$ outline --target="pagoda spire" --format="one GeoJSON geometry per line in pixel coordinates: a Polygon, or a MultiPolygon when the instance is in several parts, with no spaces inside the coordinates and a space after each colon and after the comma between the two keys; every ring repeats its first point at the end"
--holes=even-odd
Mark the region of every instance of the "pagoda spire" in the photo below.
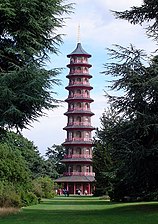
{"type": "Polygon", "coordinates": [[[80,24],[78,24],[78,28],[77,37],[77,43],[80,43],[81,42],[80,37],[80,24]]]}

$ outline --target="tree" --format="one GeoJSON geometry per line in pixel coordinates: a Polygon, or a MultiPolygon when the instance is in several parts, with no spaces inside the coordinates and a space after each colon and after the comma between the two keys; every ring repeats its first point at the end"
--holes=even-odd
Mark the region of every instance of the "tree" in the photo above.
{"type": "Polygon", "coordinates": [[[63,27],[64,21],[64,14],[69,14],[72,9],[72,5],[70,4],[64,5],[64,0],[43,0],[39,1],[35,0],[30,1],[26,0],[5,0],[0,2],[0,84],[1,82],[0,91],[0,127],[5,128],[11,128],[22,129],[26,127],[40,116],[44,114],[44,109],[52,109],[56,107],[57,100],[53,96],[53,85],[59,84],[59,82],[56,78],[60,71],[60,69],[48,70],[44,69],[45,61],[49,59],[48,53],[53,53],[57,54],[58,52],[57,46],[62,43],[62,36],[55,33],[57,29],[63,27]]]}
{"type": "Polygon", "coordinates": [[[41,157],[39,152],[32,142],[25,138],[21,134],[17,134],[13,132],[8,132],[4,130],[0,134],[0,168],[1,166],[0,173],[0,206],[13,206],[18,207],[36,204],[41,196],[48,197],[52,197],[53,193],[52,188],[54,185],[52,181],[52,177],[56,177],[57,175],[56,167],[51,164],[52,163],[47,161],[42,157],[41,157]]]}
{"type": "Polygon", "coordinates": [[[157,42],[158,38],[158,13],[157,15],[158,9],[158,1],[156,0],[144,0],[142,5],[139,7],[132,6],[131,10],[126,10],[122,12],[119,12],[113,11],[116,17],[117,18],[126,20],[133,24],[138,24],[142,25],[144,21],[145,22],[149,22],[149,24],[147,27],[147,35],[148,33],[149,37],[154,38],[157,42]],[[154,23],[151,23],[152,22],[154,23]]]}
{"type": "Polygon", "coordinates": [[[111,159],[109,155],[108,154],[108,150],[105,148],[107,147],[103,142],[103,138],[102,140],[100,136],[98,130],[96,134],[96,139],[100,138],[98,139],[100,140],[95,140],[95,145],[93,149],[93,166],[95,174],[95,178],[96,182],[95,186],[95,190],[94,194],[95,196],[108,195],[111,190],[111,185],[110,176],[112,164],[111,163],[111,159]]]}
{"type": "Polygon", "coordinates": [[[36,196],[42,198],[50,198],[54,197],[55,193],[54,188],[54,183],[52,179],[48,177],[39,177],[34,180],[33,181],[33,190],[36,196]]]}
{"type": "Polygon", "coordinates": [[[22,134],[17,134],[13,132],[8,132],[4,131],[4,132],[0,137],[0,142],[4,143],[2,144],[6,144],[13,150],[18,151],[20,156],[22,156],[30,172],[30,177],[33,179],[40,177],[48,177],[55,178],[59,175],[58,173],[57,164],[56,160],[46,159],[40,155],[38,148],[34,145],[34,143],[30,141],[26,138],[21,135],[22,134]]]}
{"type": "Polygon", "coordinates": [[[0,142],[1,142],[8,145],[12,150],[19,151],[19,155],[22,156],[25,161],[27,166],[30,171],[31,177],[34,178],[41,176],[43,176],[45,172],[45,161],[41,156],[36,146],[30,141],[26,138],[24,138],[21,134],[17,134],[13,132],[9,132],[9,131],[7,132],[3,132],[5,133],[1,134],[0,142]]]}
{"type": "Polygon", "coordinates": [[[26,184],[27,186],[30,181],[31,173],[24,158],[21,155],[18,149],[13,149],[6,143],[0,143],[0,168],[1,166],[0,173],[1,181],[8,181],[12,183],[20,186],[21,185],[25,186],[26,184]]]}
{"type": "Polygon", "coordinates": [[[146,60],[145,54],[142,50],[138,50],[131,46],[128,49],[120,46],[116,46],[116,49],[109,49],[109,53],[111,57],[116,62],[107,63],[105,66],[106,70],[102,73],[106,75],[111,75],[116,78],[112,81],[111,88],[113,90],[120,90],[120,96],[112,96],[106,93],[106,97],[108,97],[111,108],[110,112],[105,112],[102,117],[102,127],[98,133],[98,137],[110,156],[112,163],[112,167],[109,174],[112,177],[111,182],[113,189],[111,193],[111,198],[117,200],[124,198],[124,196],[141,196],[145,198],[150,198],[155,199],[152,194],[158,190],[158,125],[158,118],[157,114],[158,106],[158,77],[157,73],[158,65],[158,57],[156,56],[149,60],[149,64],[146,60]]]}
{"type": "Polygon", "coordinates": [[[63,159],[65,154],[66,154],[65,148],[61,145],[55,145],[55,144],[50,148],[48,148],[45,155],[48,159],[47,158],[47,162],[54,164],[54,166],[56,170],[57,174],[56,172],[56,177],[60,175],[58,174],[63,174],[63,173],[65,170],[65,165],[62,163],[61,162],[62,158],[63,159]]]}
{"type": "Polygon", "coordinates": [[[25,194],[25,198],[28,197],[28,193],[31,189],[31,172],[28,167],[27,163],[24,158],[21,154],[19,150],[15,148],[13,148],[6,142],[4,143],[0,143],[0,178],[0,206],[3,207],[14,207],[12,206],[19,207],[24,205],[23,201],[22,203],[22,197],[23,199],[25,194]]]}

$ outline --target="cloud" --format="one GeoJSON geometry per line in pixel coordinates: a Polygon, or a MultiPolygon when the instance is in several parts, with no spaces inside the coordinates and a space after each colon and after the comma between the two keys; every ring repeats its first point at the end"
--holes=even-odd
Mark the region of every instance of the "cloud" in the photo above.
{"type": "Polygon", "coordinates": [[[133,6],[140,6],[142,4],[142,0],[129,0],[131,1],[123,0],[118,0],[120,1],[115,0],[111,1],[113,0],[99,0],[98,2],[106,7],[112,10],[126,10],[133,6]]]}
{"type": "MultiPolygon", "coordinates": [[[[46,151],[47,147],[51,147],[54,144],[60,145],[65,141],[66,135],[66,131],[62,129],[66,126],[67,122],[67,118],[68,117],[63,114],[67,111],[67,103],[63,103],[63,105],[53,111],[46,111],[47,115],[48,116],[41,117],[38,122],[31,123],[33,127],[28,130],[23,130],[23,135],[29,139],[34,142],[35,145],[37,145],[42,155],[44,155],[46,151]]],[[[100,127],[100,118],[106,106],[106,100],[101,91],[100,94],[90,96],[94,99],[94,103],[91,104],[91,111],[95,113],[95,116],[92,117],[92,124],[96,129],[96,127],[100,127]]]]}
{"type": "Polygon", "coordinates": [[[28,130],[23,130],[23,135],[34,142],[35,145],[37,145],[41,153],[44,155],[45,151],[46,151],[47,147],[51,147],[54,143],[55,144],[59,145],[63,143],[65,138],[65,132],[63,129],[63,128],[66,124],[66,116],[63,115],[66,110],[65,106],[54,109],[54,111],[46,111],[47,115],[40,118],[38,122],[31,123],[33,127],[28,130]]]}
{"type": "MultiPolygon", "coordinates": [[[[92,125],[95,127],[100,127],[100,118],[104,110],[107,106],[107,102],[104,96],[105,82],[107,78],[99,73],[104,70],[103,64],[107,62],[107,53],[105,48],[112,47],[112,44],[117,44],[125,46],[129,46],[130,43],[134,44],[137,48],[144,49],[148,52],[154,51],[156,47],[155,43],[146,37],[144,27],[137,25],[136,26],[132,25],[126,21],[120,20],[116,20],[110,11],[110,9],[115,10],[124,10],[136,5],[141,5],[142,1],[140,0],[97,0],[71,0],[67,1],[76,3],[74,14],[69,15],[71,18],[66,21],[66,26],[57,32],[65,34],[67,35],[63,37],[64,43],[60,48],[61,53],[57,56],[51,54],[51,61],[48,65],[49,68],[58,67],[62,67],[66,68],[69,59],[67,59],[66,55],[72,52],[76,46],[77,40],[77,29],[79,22],[81,27],[81,44],[88,53],[92,54],[92,58],[89,60],[93,67],[89,70],[93,77],[90,81],[94,88],[91,92],[91,96],[95,101],[91,105],[91,110],[96,114],[92,118],[92,125]]],[[[54,144],[59,144],[63,143],[66,136],[66,131],[63,130],[67,122],[67,117],[63,115],[67,110],[67,103],[51,112],[48,112],[48,116],[40,118],[38,122],[32,123],[33,127],[29,130],[24,130],[23,134],[34,142],[38,146],[41,153],[44,154],[47,148],[52,146],[54,144]]],[[[59,93],[58,99],[67,99],[68,91],[64,89],[68,83],[68,79],[65,78],[68,73],[68,68],[62,72],[59,78],[63,81],[63,85],[59,87],[54,87],[54,91],[59,93]]]]}
{"type": "Polygon", "coordinates": [[[92,99],[94,99],[94,101],[91,105],[91,111],[95,114],[92,118],[92,125],[95,127],[100,127],[100,119],[104,111],[108,104],[107,105],[107,100],[103,94],[105,93],[101,92],[96,95],[92,95],[94,94],[91,95],[92,99]]]}
{"type": "Polygon", "coordinates": [[[136,25],[132,25],[126,21],[122,20],[115,19],[115,18],[110,11],[110,9],[115,10],[124,10],[133,6],[137,6],[141,5],[142,1],[140,0],[129,0],[131,1],[123,0],[116,1],[106,0],[93,0],[95,1],[87,0],[80,0],[82,1],[75,0],[76,8],[75,12],[67,22],[63,31],[67,35],[64,37],[65,41],[73,40],[73,42],[77,42],[77,27],[80,22],[81,30],[81,43],[83,40],[85,44],[87,43],[91,44],[91,46],[95,45],[95,47],[102,46],[108,47],[115,43],[126,46],[132,43],[139,48],[139,46],[147,50],[147,51],[155,49],[155,45],[152,41],[147,39],[145,35],[145,30],[143,26],[136,25]]]}

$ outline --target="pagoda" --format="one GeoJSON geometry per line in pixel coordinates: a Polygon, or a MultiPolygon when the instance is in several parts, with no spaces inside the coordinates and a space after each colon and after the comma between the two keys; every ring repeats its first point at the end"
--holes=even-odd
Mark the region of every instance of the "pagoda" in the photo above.
{"type": "Polygon", "coordinates": [[[64,130],[66,130],[67,134],[66,140],[63,144],[66,150],[66,154],[64,158],[61,162],[66,165],[66,172],[64,172],[62,177],[59,178],[54,182],[61,183],[63,187],[71,194],[77,194],[78,190],[83,194],[91,195],[93,191],[93,185],[95,173],[93,172],[92,165],[92,149],[93,143],[91,133],[95,128],[91,126],[91,117],[95,114],[91,112],[90,105],[94,100],[90,97],[90,92],[93,88],[89,82],[92,77],[89,73],[89,69],[91,66],[88,61],[91,56],[82,48],[81,43],[78,43],[76,49],[72,53],[66,56],[71,60],[67,66],[69,69],[69,73],[66,77],[68,78],[69,82],[66,88],[68,91],[68,97],[65,101],[67,102],[68,106],[67,112],[63,114],[67,116],[67,124],[64,130]]]}

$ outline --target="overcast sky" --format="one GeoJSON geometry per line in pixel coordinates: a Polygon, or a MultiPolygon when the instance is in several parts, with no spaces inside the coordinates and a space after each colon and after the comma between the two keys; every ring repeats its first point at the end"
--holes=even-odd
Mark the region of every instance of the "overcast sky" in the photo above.
{"type": "MultiPolygon", "coordinates": [[[[82,46],[85,50],[87,52],[93,56],[89,59],[89,63],[93,65],[89,70],[93,77],[90,81],[94,88],[91,92],[91,98],[95,99],[91,106],[91,110],[96,114],[92,118],[92,125],[95,127],[100,127],[100,118],[104,110],[107,106],[106,100],[104,96],[104,91],[106,83],[106,77],[99,73],[105,70],[103,65],[108,61],[106,47],[112,48],[113,43],[127,47],[132,43],[136,48],[145,49],[148,53],[153,52],[156,47],[154,42],[146,37],[145,32],[145,28],[138,25],[135,26],[125,21],[115,19],[110,10],[116,10],[120,11],[128,9],[132,6],[140,6],[142,2],[141,0],[78,0],[70,0],[66,2],[76,3],[74,13],[70,15],[70,19],[66,19],[65,27],[58,32],[65,34],[63,38],[64,44],[59,48],[60,52],[59,56],[51,55],[51,59],[47,66],[49,69],[59,67],[65,68],[61,75],[59,77],[62,81],[62,86],[58,87],[54,89],[58,94],[57,98],[63,100],[67,98],[68,92],[65,88],[68,83],[68,79],[65,78],[68,73],[68,68],[65,66],[70,62],[66,55],[72,52],[76,48],[77,40],[77,34],[78,24],[80,24],[80,38],[82,46]]],[[[32,124],[32,128],[23,131],[23,135],[35,143],[35,144],[39,149],[41,154],[44,155],[47,148],[55,144],[59,145],[63,143],[66,137],[66,131],[63,131],[63,127],[65,127],[67,122],[67,117],[62,114],[67,111],[67,104],[63,102],[63,105],[51,112],[47,112],[47,117],[40,118],[39,121],[32,124]]]]}

